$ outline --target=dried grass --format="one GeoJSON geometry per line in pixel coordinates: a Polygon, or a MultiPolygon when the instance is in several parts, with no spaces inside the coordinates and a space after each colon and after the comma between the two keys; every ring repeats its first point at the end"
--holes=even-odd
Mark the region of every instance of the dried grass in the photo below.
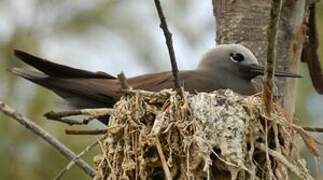
{"type": "Polygon", "coordinates": [[[172,90],[164,90],[156,93],[141,91],[136,91],[130,95],[124,96],[114,107],[115,111],[110,118],[108,137],[100,145],[103,153],[95,157],[97,172],[95,179],[99,180],[114,179],[224,179],[268,179],[269,175],[277,179],[284,176],[283,172],[287,169],[303,179],[309,180],[313,179],[306,169],[304,161],[292,152],[293,148],[292,139],[299,130],[297,126],[289,122],[281,109],[276,105],[270,118],[265,116],[261,98],[255,96],[247,97],[240,96],[229,90],[221,90],[210,93],[199,93],[195,95],[185,93],[183,100],[172,90]],[[266,151],[270,157],[270,167],[267,166],[266,151]],[[268,134],[266,134],[265,127],[267,123],[268,134]],[[266,136],[268,142],[266,147],[266,136]]]}

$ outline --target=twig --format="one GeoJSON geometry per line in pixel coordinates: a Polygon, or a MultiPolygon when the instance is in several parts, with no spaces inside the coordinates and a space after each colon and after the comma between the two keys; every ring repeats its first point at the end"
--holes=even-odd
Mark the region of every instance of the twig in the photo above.
{"type": "Polygon", "coordinates": [[[153,125],[150,133],[153,136],[157,136],[159,135],[162,128],[164,124],[165,118],[166,113],[164,112],[159,113],[157,114],[153,125]]]}
{"type": "MultiPolygon", "coordinates": [[[[271,20],[267,31],[268,39],[267,60],[267,64],[266,64],[264,81],[263,85],[264,89],[263,95],[263,99],[267,115],[271,116],[272,107],[273,101],[273,84],[274,84],[273,80],[275,68],[277,38],[281,8],[282,8],[282,0],[273,0],[272,2],[271,15],[271,20]]],[[[272,179],[271,162],[268,151],[268,122],[269,121],[265,120],[265,131],[266,135],[265,139],[266,155],[266,161],[269,177],[270,180],[272,179]]]]}
{"type": "Polygon", "coordinates": [[[98,142],[105,138],[106,138],[107,135],[103,135],[94,142],[88,145],[83,151],[78,154],[76,158],[69,162],[69,164],[64,168],[60,171],[59,172],[53,179],[56,180],[61,179],[65,173],[66,172],[72,168],[75,164],[75,160],[78,159],[86,153],[88,152],[98,144],[98,142]]]}
{"type": "Polygon", "coordinates": [[[265,142],[266,152],[265,150],[266,154],[266,163],[268,171],[269,178],[267,179],[271,180],[273,179],[272,177],[273,175],[271,169],[271,160],[269,155],[268,146],[269,146],[268,143],[269,145],[268,140],[268,121],[269,120],[265,119],[265,142]]]}
{"type": "Polygon", "coordinates": [[[164,172],[167,180],[172,180],[172,177],[166,161],[165,155],[164,155],[161,144],[160,143],[159,139],[156,135],[155,140],[155,144],[160,158],[164,172]]]}
{"type": "Polygon", "coordinates": [[[306,131],[314,132],[323,133],[323,128],[321,127],[301,127],[306,131]]]}
{"type": "Polygon", "coordinates": [[[81,113],[82,115],[81,110],[68,110],[70,111],[65,111],[57,112],[51,111],[44,114],[45,117],[49,120],[60,122],[67,124],[71,126],[74,125],[84,125],[88,124],[91,119],[86,119],[79,121],[81,120],[70,119],[64,118],[64,117],[80,115],[81,113]]]}
{"type": "Polygon", "coordinates": [[[1,111],[7,116],[12,118],[18,122],[32,132],[43,139],[44,140],[51,145],[66,158],[70,160],[74,160],[76,165],[81,169],[88,175],[91,177],[95,177],[95,171],[88,163],[83,160],[79,158],[75,158],[78,156],[53,136],[49,133],[36,124],[26,117],[25,117],[20,113],[19,113],[4,103],[0,101],[0,111],[1,111]]]}
{"type": "Polygon", "coordinates": [[[313,178],[305,173],[304,172],[304,168],[295,166],[295,165],[290,162],[289,161],[289,160],[280,153],[265,146],[267,145],[263,144],[260,144],[256,143],[255,146],[259,149],[263,151],[267,151],[272,157],[279,161],[287,167],[290,171],[294,173],[298,176],[303,179],[312,180],[313,180],[313,178]]]}
{"type": "Polygon", "coordinates": [[[273,92],[272,94],[273,86],[273,80],[275,68],[276,52],[277,41],[277,37],[280,19],[283,0],[273,0],[272,3],[271,15],[271,19],[267,32],[268,39],[267,60],[267,64],[266,64],[264,80],[263,87],[264,87],[263,98],[267,114],[270,115],[270,114],[272,110],[273,92]]]}
{"type": "Polygon", "coordinates": [[[71,126],[76,125],[86,125],[92,120],[96,118],[92,118],[92,117],[81,120],[72,119],[62,118],[48,118],[46,117],[48,120],[55,121],[67,124],[71,126]]]}
{"type": "Polygon", "coordinates": [[[304,143],[309,151],[315,156],[318,157],[322,157],[322,154],[317,146],[318,145],[323,145],[323,143],[319,141],[309,134],[301,127],[294,125],[293,126],[294,128],[301,137],[302,138],[304,143]]]}
{"type": "MultiPolygon", "coordinates": [[[[273,103],[273,87],[274,83],[273,80],[275,68],[277,37],[278,31],[283,0],[273,0],[272,3],[271,14],[271,18],[269,26],[267,31],[268,41],[267,58],[267,62],[265,70],[265,74],[263,86],[264,87],[263,98],[264,103],[267,115],[271,116],[272,109],[273,103]]],[[[266,135],[265,147],[266,151],[266,159],[269,176],[269,179],[272,179],[271,162],[270,157],[269,159],[268,140],[268,124],[267,120],[265,121],[266,135]]]]}
{"type": "Polygon", "coordinates": [[[51,111],[44,114],[44,115],[47,119],[56,121],[64,123],[71,125],[82,125],[87,124],[92,120],[98,117],[107,115],[111,115],[114,111],[113,109],[107,108],[98,108],[94,109],[82,109],[63,111],[57,112],[51,111]],[[84,115],[91,116],[91,117],[81,120],[82,121],[71,119],[66,119],[65,117],[73,116],[77,116],[80,115],[84,115]]]}
{"type": "Polygon", "coordinates": [[[124,90],[128,90],[132,89],[129,85],[125,76],[123,72],[121,72],[121,73],[117,75],[119,81],[121,85],[121,88],[124,90]]]}
{"type": "Polygon", "coordinates": [[[173,47],[172,34],[169,30],[168,27],[161,5],[159,0],[154,0],[155,6],[157,10],[160,21],[160,28],[163,30],[166,41],[166,43],[168,50],[170,58],[172,69],[172,73],[174,77],[174,82],[176,91],[180,94],[181,97],[183,97],[183,90],[180,85],[179,83],[178,68],[176,60],[175,52],[173,47]]]}
{"type": "Polygon", "coordinates": [[[92,109],[83,109],[75,110],[63,111],[57,112],[51,111],[45,114],[45,117],[50,118],[59,118],[71,116],[82,115],[86,115],[93,116],[97,117],[107,115],[111,115],[114,111],[113,109],[109,108],[96,108],[92,109]]]}
{"type": "Polygon", "coordinates": [[[66,129],[65,132],[68,135],[96,135],[105,134],[109,131],[106,129],[102,129],[86,130],[74,130],[66,129]]]}
{"type": "Polygon", "coordinates": [[[82,114],[81,110],[77,109],[78,110],[73,110],[63,111],[57,112],[51,111],[44,114],[45,117],[49,119],[52,119],[65,117],[70,116],[74,116],[82,114]]]}

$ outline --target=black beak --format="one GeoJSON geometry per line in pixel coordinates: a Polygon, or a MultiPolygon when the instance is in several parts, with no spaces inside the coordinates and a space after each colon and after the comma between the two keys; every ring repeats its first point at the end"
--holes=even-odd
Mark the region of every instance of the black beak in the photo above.
{"type": "MultiPolygon", "coordinates": [[[[247,71],[251,74],[256,75],[254,76],[260,75],[264,75],[265,71],[265,68],[259,65],[254,64],[252,65],[244,65],[242,68],[243,71],[247,71]]],[[[274,75],[274,76],[279,77],[296,78],[302,78],[302,76],[297,74],[292,73],[283,71],[279,71],[275,70],[274,75]]]]}

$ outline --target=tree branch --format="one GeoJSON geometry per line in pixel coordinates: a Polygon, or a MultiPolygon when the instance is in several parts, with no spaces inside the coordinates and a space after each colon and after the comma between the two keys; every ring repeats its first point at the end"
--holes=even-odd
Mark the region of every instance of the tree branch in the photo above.
{"type": "MultiPolygon", "coordinates": [[[[271,115],[273,103],[273,89],[274,83],[273,81],[275,68],[276,54],[277,39],[280,19],[281,10],[282,8],[283,0],[273,0],[272,3],[271,14],[271,18],[269,26],[267,30],[268,41],[267,54],[267,58],[264,77],[263,88],[264,86],[263,97],[263,101],[265,106],[266,112],[270,117],[271,115]]],[[[271,160],[269,156],[268,149],[268,123],[266,119],[265,124],[266,138],[265,142],[266,148],[266,157],[268,171],[269,170],[271,169],[271,160]]],[[[272,179],[272,173],[273,172],[269,171],[269,179],[272,179]]]]}
{"type": "Polygon", "coordinates": [[[273,0],[272,3],[271,15],[271,19],[267,32],[268,39],[267,58],[267,62],[265,72],[263,87],[264,87],[263,97],[265,108],[266,106],[266,111],[270,116],[270,114],[272,110],[273,92],[272,93],[273,87],[273,80],[275,68],[276,53],[277,41],[278,32],[280,19],[283,0],[273,0]]]}
{"type": "Polygon", "coordinates": [[[109,131],[106,129],[102,129],[86,130],[74,130],[66,129],[65,132],[68,135],[96,135],[105,134],[109,131]]]}
{"type": "Polygon", "coordinates": [[[2,112],[9,117],[13,118],[15,120],[32,132],[43,139],[59,152],[66,158],[70,160],[73,160],[77,166],[81,169],[88,175],[91,177],[95,177],[95,171],[88,163],[83,160],[79,158],[77,158],[77,155],[63,144],[57,139],[39,126],[26,117],[16,111],[4,103],[0,101],[0,111],[2,112]]]}
{"type": "Polygon", "coordinates": [[[162,166],[165,174],[166,180],[172,180],[172,177],[169,169],[167,163],[165,156],[163,152],[163,149],[159,139],[160,138],[156,136],[155,139],[155,143],[160,159],[161,163],[162,161],[162,166]]]}
{"type": "MultiPolygon", "coordinates": [[[[99,141],[103,140],[108,135],[103,135],[94,142],[88,145],[83,151],[78,154],[76,158],[78,159],[86,153],[90,151],[93,148],[99,143],[99,141]]],[[[75,160],[77,159],[73,159],[67,166],[60,171],[59,172],[53,179],[56,180],[61,179],[65,173],[66,172],[70,169],[75,165],[75,160]]]]}
{"type": "Polygon", "coordinates": [[[80,120],[65,118],[48,118],[46,117],[48,120],[55,121],[67,124],[71,126],[76,125],[86,125],[91,121],[95,119],[95,117],[92,117],[80,120]]]}
{"type": "Polygon", "coordinates": [[[176,91],[180,94],[181,97],[183,97],[183,90],[180,85],[179,80],[178,72],[178,68],[176,60],[175,52],[174,51],[172,37],[172,33],[169,31],[167,23],[159,0],[154,0],[155,6],[158,13],[159,18],[161,23],[160,24],[160,28],[163,30],[166,41],[166,43],[168,50],[170,58],[172,68],[172,72],[174,79],[174,83],[176,91]]]}
{"type": "Polygon", "coordinates": [[[323,128],[321,127],[301,127],[306,131],[314,132],[323,133],[323,128]]]}
{"type": "Polygon", "coordinates": [[[74,110],[62,111],[57,112],[51,111],[44,114],[44,115],[47,119],[56,121],[68,124],[69,125],[85,125],[89,123],[92,120],[99,117],[107,115],[111,115],[113,113],[113,109],[109,108],[95,108],[93,109],[78,109],[74,110]],[[66,117],[73,116],[77,116],[80,115],[84,115],[89,116],[91,117],[81,120],[82,121],[71,119],[66,119],[66,117]]]}
{"type": "Polygon", "coordinates": [[[291,172],[295,173],[295,174],[303,179],[309,179],[314,180],[313,178],[306,173],[303,172],[306,171],[307,170],[301,169],[302,168],[301,166],[299,167],[290,162],[289,161],[287,158],[280,153],[272,149],[270,149],[264,144],[260,144],[258,143],[254,145],[261,150],[264,151],[268,152],[270,155],[271,156],[286,166],[291,172]],[[301,170],[305,170],[303,171],[301,170]]]}

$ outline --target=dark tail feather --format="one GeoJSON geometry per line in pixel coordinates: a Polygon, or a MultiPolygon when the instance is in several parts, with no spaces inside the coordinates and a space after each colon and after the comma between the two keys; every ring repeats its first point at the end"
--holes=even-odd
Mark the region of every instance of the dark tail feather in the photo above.
{"type": "MultiPolygon", "coordinates": [[[[67,101],[69,105],[76,108],[98,108],[109,107],[113,106],[114,102],[113,98],[109,97],[103,96],[98,97],[94,95],[92,96],[87,94],[83,94],[76,91],[72,88],[65,88],[60,86],[55,80],[60,80],[56,78],[52,78],[45,74],[41,72],[36,72],[34,71],[17,68],[12,68],[14,69],[9,70],[16,75],[24,78],[28,80],[44,87],[50,89],[67,101]]],[[[104,124],[108,124],[109,120],[109,116],[105,116],[103,117],[99,117],[98,120],[104,124]]]]}
{"type": "MultiPolygon", "coordinates": [[[[90,83],[85,82],[92,82],[92,78],[95,79],[114,79],[116,78],[106,73],[100,72],[92,72],[74,68],[54,63],[15,49],[14,54],[24,62],[37,69],[41,72],[16,68],[11,69],[11,73],[12,72],[17,75],[53,91],[60,96],[69,102],[70,105],[79,108],[92,108],[111,107],[115,103],[115,99],[109,96],[110,93],[108,88],[102,89],[96,87],[90,83]]],[[[98,118],[102,123],[107,124],[108,120],[108,117],[103,118],[98,118]]]]}
{"type": "Polygon", "coordinates": [[[77,80],[66,80],[62,78],[58,77],[52,77],[40,72],[37,72],[18,68],[14,68],[10,71],[18,76],[22,77],[28,80],[44,87],[51,90],[71,103],[72,106],[79,108],[95,108],[108,107],[113,106],[114,102],[113,98],[100,93],[95,91],[99,90],[93,86],[89,86],[85,83],[81,83],[77,80]]]}
{"type": "Polygon", "coordinates": [[[18,50],[14,50],[14,52],[15,56],[22,60],[24,62],[44,73],[50,76],[55,77],[59,77],[80,78],[98,78],[115,79],[115,77],[103,72],[95,72],[87,71],[70,67],[55,63],[49,61],[32,55],[22,51],[18,50]]]}
{"type": "Polygon", "coordinates": [[[9,70],[16,75],[28,80],[39,85],[49,89],[52,90],[53,90],[53,88],[50,82],[51,82],[50,77],[47,75],[41,72],[37,72],[35,71],[18,68],[13,68],[9,70]]]}
{"type": "Polygon", "coordinates": [[[49,77],[46,74],[38,72],[28,70],[17,68],[12,68],[10,71],[16,75],[24,78],[31,81],[36,83],[39,84],[39,81],[43,79],[49,77]]]}

